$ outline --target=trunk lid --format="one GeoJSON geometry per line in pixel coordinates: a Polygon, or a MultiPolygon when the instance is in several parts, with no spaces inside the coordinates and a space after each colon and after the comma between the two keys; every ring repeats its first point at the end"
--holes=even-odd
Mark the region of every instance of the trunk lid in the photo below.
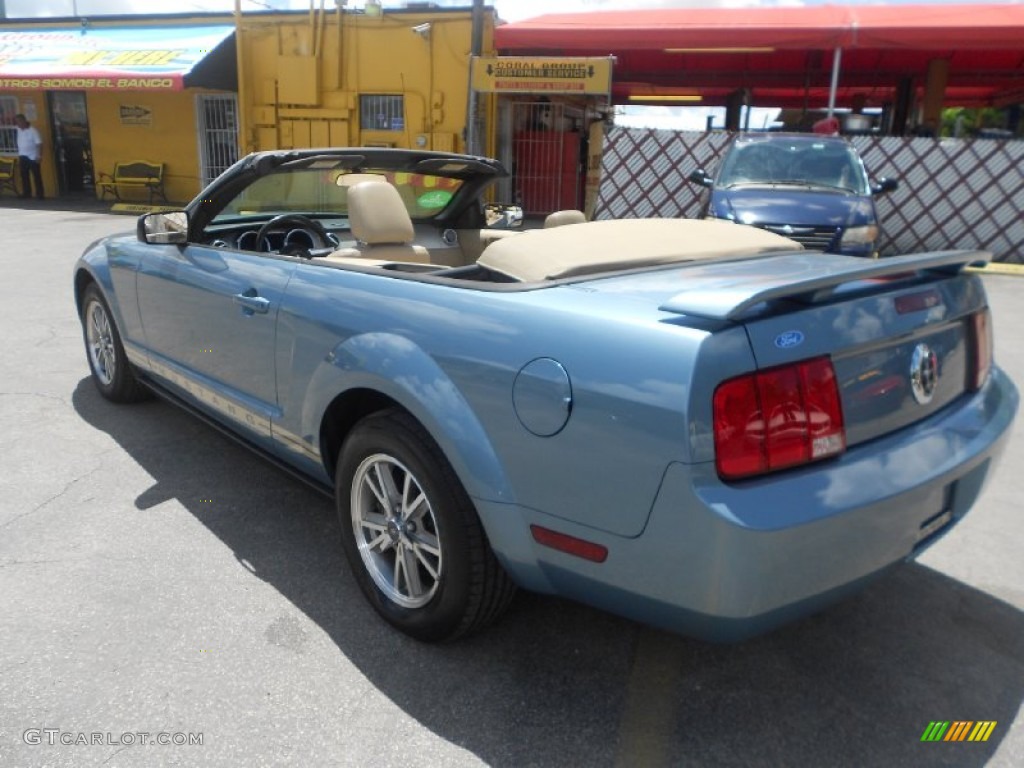
{"type": "Polygon", "coordinates": [[[789,254],[742,261],[694,265],[658,275],[621,276],[587,283],[588,290],[630,293],[623,281],[638,280],[634,288],[648,300],[662,296],[661,310],[677,317],[666,320],[713,328],[742,324],[759,371],[825,355],[831,357],[839,387],[848,447],[894,431],[939,412],[971,387],[975,354],[973,316],[985,308],[986,300],[979,277],[958,274],[966,265],[987,261],[988,253],[966,251],[921,254],[877,260],[817,254],[789,254]]]}
{"type": "Polygon", "coordinates": [[[745,323],[758,368],[766,368],[821,354],[830,355],[839,387],[848,447],[883,435],[930,416],[967,391],[972,370],[972,313],[983,307],[983,294],[967,287],[970,282],[947,279],[934,283],[918,282],[877,295],[860,297],[825,306],[813,307],[745,323]]]}

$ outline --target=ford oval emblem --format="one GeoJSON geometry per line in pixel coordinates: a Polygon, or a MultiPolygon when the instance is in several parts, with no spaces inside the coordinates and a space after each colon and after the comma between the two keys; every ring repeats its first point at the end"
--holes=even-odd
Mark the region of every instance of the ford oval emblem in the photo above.
{"type": "Polygon", "coordinates": [[[798,346],[803,343],[805,338],[802,332],[795,330],[791,330],[780,334],[775,338],[774,342],[775,346],[781,349],[789,349],[798,346]]]}

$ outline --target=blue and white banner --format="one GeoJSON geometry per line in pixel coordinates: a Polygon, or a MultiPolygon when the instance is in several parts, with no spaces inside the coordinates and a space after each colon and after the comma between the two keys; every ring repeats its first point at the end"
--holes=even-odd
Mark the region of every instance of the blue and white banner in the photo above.
{"type": "Polygon", "coordinates": [[[0,90],[55,89],[98,90],[117,89],[140,90],[183,90],[185,76],[208,54],[235,31],[232,25],[167,27],[131,26],[114,27],[7,29],[0,31],[0,90]]]}

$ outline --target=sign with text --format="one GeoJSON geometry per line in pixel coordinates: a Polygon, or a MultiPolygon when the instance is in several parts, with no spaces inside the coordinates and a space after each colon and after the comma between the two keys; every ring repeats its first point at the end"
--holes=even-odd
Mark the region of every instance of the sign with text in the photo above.
{"type": "Polygon", "coordinates": [[[479,92],[500,93],[528,93],[594,95],[608,95],[611,89],[612,57],[479,57],[472,60],[472,80],[474,89],[479,92]]]}
{"type": "Polygon", "coordinates": [[[233,33],[235,27],[226,25],[185,27],[90,27],[81,29],[61,28],[7,29],[0,31],[0,90],[108,90],[183,90],[185,77],[211,51],[233,33]]]}
{"type": "Polygon", "coordinates": [[[152,110],[148,107],[135,104],[131,105],[121,104],[119,107],[119,114],[121,125],[142,126],[152,126],[152,110]]]}

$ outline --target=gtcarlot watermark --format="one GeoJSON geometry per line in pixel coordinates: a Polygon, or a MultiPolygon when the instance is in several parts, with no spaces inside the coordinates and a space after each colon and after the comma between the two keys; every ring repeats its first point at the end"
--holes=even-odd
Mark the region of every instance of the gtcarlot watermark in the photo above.
{"type": "Polygon", "coordinates": [[[23,731],[22,738],[26,745],[102,746],[106,745],[114,746],[157,745],[164,746],[203,746],[204,733],[164,732],[85,732],[65,731],[59,728],[30,728],[23,731]]]}

